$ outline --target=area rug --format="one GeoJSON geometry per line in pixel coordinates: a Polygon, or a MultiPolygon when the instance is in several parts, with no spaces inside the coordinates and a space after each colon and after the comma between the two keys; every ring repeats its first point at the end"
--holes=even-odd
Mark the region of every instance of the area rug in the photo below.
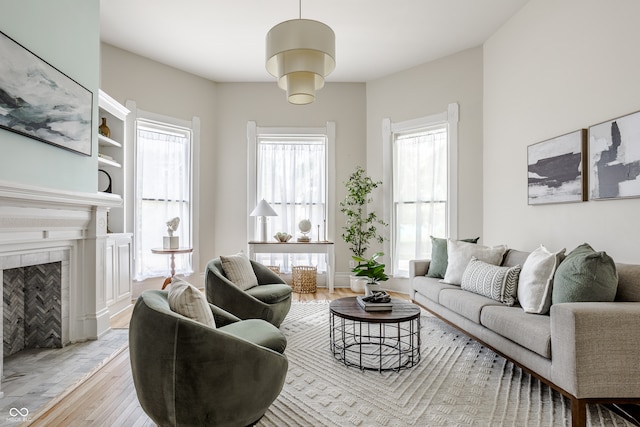
{"type": "MultiPolygon", "coordinates": [[[[421,317],[421,361],[416,367],[399,372],[362,371],[357,368],[347,367],[332,356],[329,346],[329,325],[328,302],[295,303],[280,329],[287,335],[288,345],[285,352],[289,361],[289,371],[281,394],[257,425],[264,427],[303,426],[528,426],[571,426],[570,401],[501,357],[467,337],[438,319],[424,312],[421,317]]],[[[601,405],[588,405],[588,426],[632,426],[622,418],[601,405]]]]}

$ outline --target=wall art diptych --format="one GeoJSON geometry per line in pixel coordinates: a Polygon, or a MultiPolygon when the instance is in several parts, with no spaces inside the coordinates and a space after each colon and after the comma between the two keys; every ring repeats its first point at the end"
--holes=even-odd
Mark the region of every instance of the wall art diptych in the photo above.
{"type": "Polygon", "coordinates": [[[633,197],[640,197],[640,111],[628,115],[591,126],[589,132],[590,196],[592,200],[600,200],[633,197]]]}
{"type": "Polygon", "coordinates": [[[586,174],[582,172],[586,161],[586,150],[587,132],[585,128],[565,135],[560,136],[528,146],[527,153],[528,177],[528,203],[531,205],[553,203],[577,202],[586,201],[586,174]]]}
{"type": "Polygon", "coordinates": [[[58,70],[0,31],[0,108],[0,127],[41,141],[89,156],[92,154],[92,117],[93,93],[58,70]]]}

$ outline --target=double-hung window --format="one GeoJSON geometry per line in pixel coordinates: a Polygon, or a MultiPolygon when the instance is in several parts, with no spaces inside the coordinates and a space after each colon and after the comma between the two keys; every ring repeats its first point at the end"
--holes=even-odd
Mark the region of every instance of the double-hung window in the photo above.
{"type": "MultiPolygon", "coordinates": [[[[173,234],[179,237],[180,247],[192,247],[193,189],[192,170],[193,128],[138,117],[135,123],[135,139],[136,149],[134,225],[135,253],[135,280],[141,280],[151,277],[166,276],[170,269],[170,257],[152,254],[151,249],[163,246],[163,236],[168,235],[166,222],[175,217],[180,217],[179,227],[173,234]]],[[[175,255],[175,270],[177,274],[189,274],[193,272],[191,254],[186,254],[175,255]]]]}
{"type": "Polygon", "coordinates": [[[430,236],[448,238],[455,227],[454,215],[455,207],[455,190],[451,183],[455,180],[455,164],[451,159],[455,156],[456,136],[457,132],[451,128],[457,127],[457,104],[453,104],[446,113],[410,121],[395,123],[386,120],[383,125],[386,147],[390,152],[386,176],[390,183],[391,192],[386,197],[390,208],[391,240],[387,243],[391,256],[393,275],[400,277],[408,277],[409,263],[411,259],[430,258],[431,246],[430,236]]]}
{"type": "MultiPolygon", "coordinates": [[[[252,210],[259,200],[265,199],[278,215],[268,218],[267,234],[269,241],[275,242],[272,236],[279,232],[291,233],[293,241],[303,235],[298,226],[301,220],[308,219],[313,226],[307,235],[312,241],[325,240],[330,236],[327,224],[329,194],[333,192],[332,187],[333,180],[329,172],[332,168],[332,152],[333,126],[318,128],[272,128],[256,127],[254,122],[249,122],[250,168],[248,209],[252,210]]],[[[257,261],[267,265],[279,265],[282,272],[289,272],[292,265],[316,265],[319,272],[326,271],[326,263],[323,254],[256,254],[257,261]]],[[[258,235],[259,221],[254,217],[249,217],[249,240],[258,235]]]]}

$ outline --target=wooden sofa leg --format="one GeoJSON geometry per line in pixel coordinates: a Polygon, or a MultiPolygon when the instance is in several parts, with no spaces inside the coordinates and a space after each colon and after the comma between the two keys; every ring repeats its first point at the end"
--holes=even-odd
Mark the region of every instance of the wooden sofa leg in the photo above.
{"type": "Polygon", "coordinates": [[[583,399],[571,398],[571,407],[572,427],[586,427],[586,401],[583,399]]]}

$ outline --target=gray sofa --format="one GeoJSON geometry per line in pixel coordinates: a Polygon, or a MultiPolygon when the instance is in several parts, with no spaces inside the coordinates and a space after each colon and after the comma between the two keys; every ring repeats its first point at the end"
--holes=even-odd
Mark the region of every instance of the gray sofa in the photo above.
{"type": "MultiPolygon", "coordinates": [[[[586,403],[640,403],[640,265],[616,264],[619,280],[615,302],[588,302],[553,304],[549,315],[527,314],[517,305],[509,307],[495,300],[463,290],[458,286],[442,283],[440,279],[426,277],[430,260],[412,260],[410,264],[411,300],[484,345],[512,361],[559,392],[571,399],[572,426],[586,425],[586,403]]],[[[503,258],[503,266],[522,265],[530,253],[509,249],[503,258]]]]}

